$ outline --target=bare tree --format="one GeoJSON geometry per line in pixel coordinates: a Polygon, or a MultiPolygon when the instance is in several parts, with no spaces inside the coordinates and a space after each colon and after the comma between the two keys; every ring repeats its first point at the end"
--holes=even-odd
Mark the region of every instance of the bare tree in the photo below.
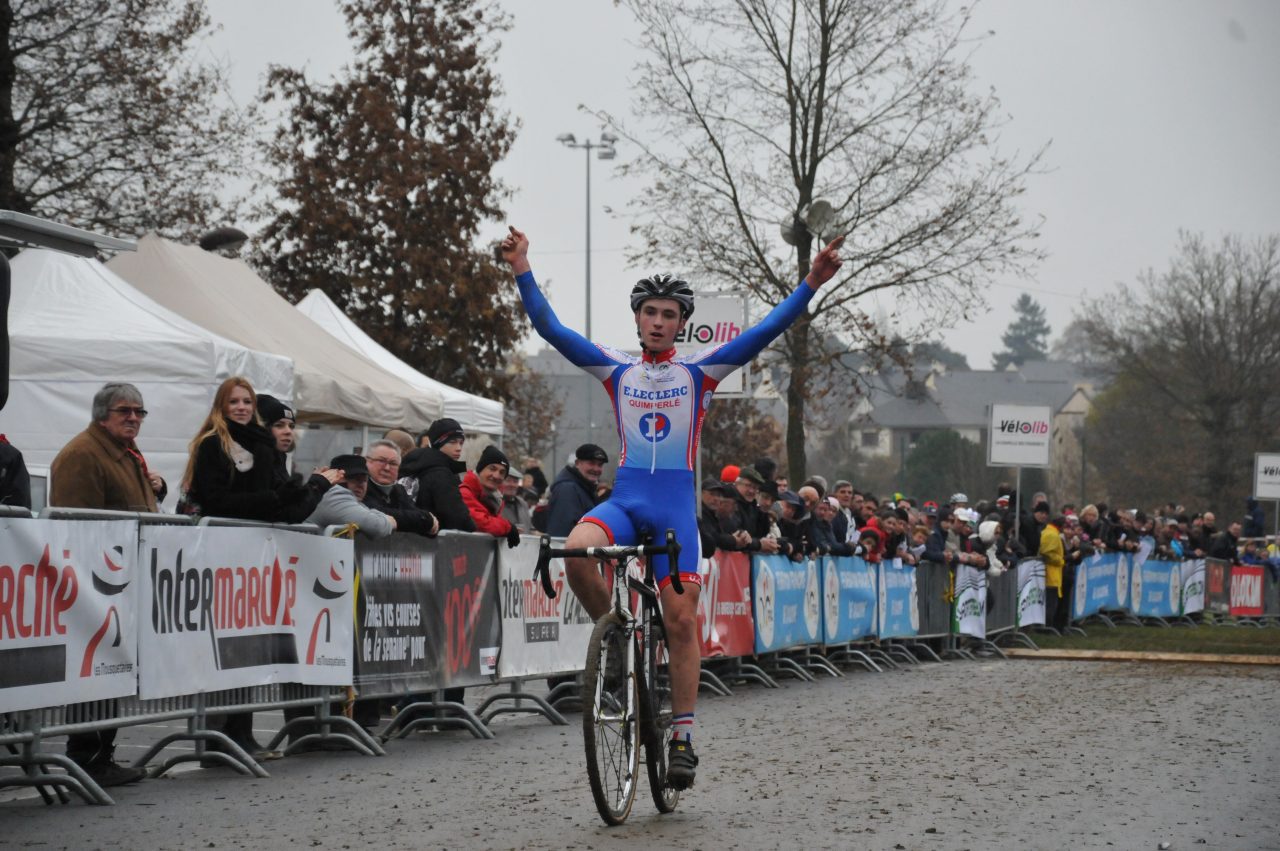
{"type": "Polygon", "coordinates": [[[510,376],[504,401],[504,447],[512,459],[548,457],[552,452],[554,441],[554,427],[564,410],[563,400],[557,396],[551,382],[531,370],[522,358],[512,358],[509,364],[510,376]]]}
{"type": "Polygon", "coordinates": [[[229,179],[245,172],[253,111],[224,106],[225,69],[198,59],[195,50],[211,24],[201,0],[0,0],[0,208],[34,213],[86,227],[127,234],[155,230],[172,235],[191,235],[229,213],[217,194],[229,179]]]}
{"type": "MultiPolygon", "coordinates": [[[[1145,418],[1184,422],[1198,434],[1196,492],[1207,506],[1224,512],[1239,506],[1248,494],[1254,452],[1274,449],[1280,434],[1280,396],[1273,391],[1280,383],[1280,290],[1280,234],[1249,241],[1227,235],[1215,249],[1199,235],[1181,233],[1176,257],[1162,275],[1149,270],[1139,275],[1137,287],[1123,286],[1115,296],[1090,302],[1084,321],[1115,376],[1131,378],[1156,391],[1157,406],[1146,393],[1145,418]]],[[[1137,426],[1128,439],[1148,446],[1149,430],[1137,426]]],[[[1151,461],[1159,462],[1158,447],[1152,447],[1151,461]]]]}
{"type": "Polygon", "coordinates": [[[1014,203],[1040,154],[1020,162],[997,153],[998,100],[970,93],[968,12],[951,12],[942,0],[885,3],[868,0],[621,0],[641,22],[647,58],[638,68],[636,126],[601,111],[597,115],[643,153],[624,168],[650,177],[650,189],[636,202],[636,230],[645,240],[634,260],[659,261],[698,273],[704,289],[748,289],[764,304],[775,305],[794,289],[818,249],[802,218],[813,202],[824,199],[834,207],[834,219],[818,236],[847,233],[844,268],[777,345],[789,364],[787,442],[788,466],[794,478],[803,478],[806,404],[818,394],[839,347],[885,354],[890,336],[917,337],[981,307],[980,288],[992,274],[1025,269],[1039,255],[1030,247],[1036,228],[1021,220],[1014,203]],[[794,250],[779,238],[779,222],[791,232],[794,250]],[[886,301],[869,307],[867,296],[885,290],[886,301]],[[884,327],[871,317],[880,309],[892,327],[884,327]]]}

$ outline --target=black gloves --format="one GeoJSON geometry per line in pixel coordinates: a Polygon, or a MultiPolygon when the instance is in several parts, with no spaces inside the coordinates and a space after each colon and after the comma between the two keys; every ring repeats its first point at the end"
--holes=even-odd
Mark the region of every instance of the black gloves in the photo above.
{"type": "Polygon", "coordinates": [[[506,541],[509,548],[516,548],[520,543],[521,537],[519,531],[513,524],[506,536],[506,541]]]}

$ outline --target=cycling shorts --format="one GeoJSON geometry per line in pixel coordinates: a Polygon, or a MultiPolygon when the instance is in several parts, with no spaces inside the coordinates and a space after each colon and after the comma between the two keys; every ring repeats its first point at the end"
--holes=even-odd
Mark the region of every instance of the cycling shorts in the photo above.
{"type": "MultiPolygon", "coordinates": [[[[702,586],[698,570],[701,559],[700,538],[697,523],[694,475],[691,471],[659,469],[653,472],[620,467],[611,497],[585,514],[580,522],[591,523],[603,529],[608,536],[611,545],[632,546],[639,544],[646,535],[652,536],[653,544],[664,545],[667,529],[673,529],[681,548],[678,567],[682,582],[702,586]]],[[[667,555],[652,556],[655,580],[660,589],[670,583],[670,567],[667,555]]]]}

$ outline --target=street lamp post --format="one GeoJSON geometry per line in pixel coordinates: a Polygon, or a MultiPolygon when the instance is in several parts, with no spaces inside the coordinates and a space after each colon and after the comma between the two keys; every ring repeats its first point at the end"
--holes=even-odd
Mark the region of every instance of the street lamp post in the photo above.
{"type": "MultiPolygon", "coordinates": [[[[590,166],[592,150],[596,151],[596,158],[603,160],[613,160],[616,155],[615,145],[618,137],[603,131],[597,141],[586,140],[579,142],[572,133],[561,134],[556,140],[569,148],[585,151],[586,175],[585,185],[586,189],[585,224],[586,247],[585,266],[585,336],[590,340],[592,336],[591,303],[591,194],[590,166]]],[[[594,425],[592,411],[592,390],[590,376],[587,376],[587,442],[594,442],[594,425]]]]}

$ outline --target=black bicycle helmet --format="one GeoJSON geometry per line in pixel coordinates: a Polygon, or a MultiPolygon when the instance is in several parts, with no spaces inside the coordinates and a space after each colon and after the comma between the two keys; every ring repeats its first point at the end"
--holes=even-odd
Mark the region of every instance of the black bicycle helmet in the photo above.
{"type": "Polygon", "coordinates": [[[672,275],[663,273],[650,276],[638,281],[632,290],[630,301],[632,312],[638,311],[643,302],[652,299],[670,299],[680,303],[682,318],[687,319],[694,313],[694,294],[688,283],[672,275]]]}

